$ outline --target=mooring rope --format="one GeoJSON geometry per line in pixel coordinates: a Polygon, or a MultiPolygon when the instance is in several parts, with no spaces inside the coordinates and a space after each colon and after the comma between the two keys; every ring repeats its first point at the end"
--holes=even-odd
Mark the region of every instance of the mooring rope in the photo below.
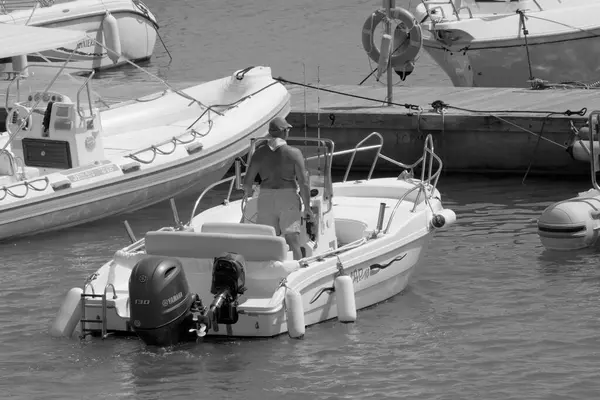
{"type": "MultiPolygon", "coordinates": [[[[449,105],[441,100],[436,100],[430,103],[433,111],[443,115],[444,110],[449,109],[476,114],[484,114],[495,118],[503,122],[538,138],[538,142],[534,151],[534,156],[540,140],[544,140],[561,148],[566,149],[567,147],[562,144],[543,136],[543,132],[547,119],[553,115],[576,116],[585,116],[588,108],[584,107],[575,111],[568,109],[564,111],[542,110],[479,110],[449,105]],[[534,132],[502,117],[498,114],[545,114],[540,133],[534,132]]],[[[321,87],[317,89],[323,91],[342,96],[381,103],[381,99],[372,98],[321,87]]],[[[424,109],[419,105],[408,103],[403,103],[391,102],[390,104],[418,111],[418,116],[420,116],[424,109]]],[[[316,90],[315,86],[307,84],[288,80],[278,76],[275,80],[285,84],[295,85],[316,90]]],[[[532,165],[530,164],[528,171],[532,165]]]]}

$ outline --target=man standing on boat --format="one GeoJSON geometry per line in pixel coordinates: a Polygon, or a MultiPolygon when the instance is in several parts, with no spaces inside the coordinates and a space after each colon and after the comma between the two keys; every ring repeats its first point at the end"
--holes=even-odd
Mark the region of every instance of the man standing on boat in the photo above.
{"type": "Polygon", "coordinates": [[[304,215],[307,221],[312,220],[313,216],[310,207],[310,191],[308,177],[303,156],[300,150],[287,144],[286,140],[292,127],[283,117],[276,117],[269,123],[269,133],[267,145],[258,147],[252,156],[244,181],[244,192],[248,196],[252,194],[252,186],[257,174],[260,175],[261,181],[257,209],[257,223],[273,226],[278,235],[283,235],[293,254],[295,261],[302,258],[300,235],[302,215],[301,209],[302,205],[298,196],[298,187],[304,207],[304,215]]]}

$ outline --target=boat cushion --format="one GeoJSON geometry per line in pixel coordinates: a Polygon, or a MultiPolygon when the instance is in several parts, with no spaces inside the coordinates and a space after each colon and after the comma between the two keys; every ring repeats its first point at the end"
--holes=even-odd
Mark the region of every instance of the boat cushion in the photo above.
{"type": "Polygon", "coordinates": [[[214,222],[204,222],[201,227],[201,232],[212,233],[220,233],[243,234],[252,234],[272,236],[276,236],[275,230],[272,226],[260,224],[246,223],[240,223],[214,222]]]}
{"type": "Polygon", "coordinates": [[[247,261],[284,261],[287,257],[288,247],[283,237],[249,234],[233,234],[206,232],[164,231],[151,231],[146,234],[145,243],[146,253],[152,255],[206,259],[211,259],[227,252],[241,253],[247,261]]]}

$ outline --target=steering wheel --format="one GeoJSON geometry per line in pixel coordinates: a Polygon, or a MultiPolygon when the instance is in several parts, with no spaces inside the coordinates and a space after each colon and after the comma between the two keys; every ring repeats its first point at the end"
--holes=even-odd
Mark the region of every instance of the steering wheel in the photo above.
{"type": "Polygon", "coordinates": [[[32,126],[32,117],[31,110],[26,108],[22,106],[14,106],[8,114],[6,120],[6,129],[10,136],[12,136],[20,131],[29,131],[32,126]],[[20,117],[21,112],[25,112],[26,117],[20,117]]]}

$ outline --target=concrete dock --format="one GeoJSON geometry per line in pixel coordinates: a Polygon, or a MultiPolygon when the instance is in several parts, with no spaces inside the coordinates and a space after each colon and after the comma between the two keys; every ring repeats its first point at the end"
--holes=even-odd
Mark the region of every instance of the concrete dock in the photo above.
{"type": "MultiPolygon", "coordinates": [[[[525,173],[530,165],[532,174],[589,174],[589,164],[572,159],[564,146],[571,135],[571,123],[580,128],[587,120],[587,116],[572,114],[586,108],[588,112],[600,108],[600,93],[593,90],[538,90],[503,88],[409,87],[395,87],[393,95],[393,103],[420,106],[420,111],[399,105],[384,105],[387,91],[384,85],[373,87],[351,86],[322,86],[323,89],[343,93],[347,95],[306,89],[306,119],[308,136],[316,136],[320,125],[320,136],[334,139],[338,148],[351,147],[373,130],[382,133],[385,143],[382,153],[410,164],[421,156],[424,137],[431,132],[434,139],[435,151],[443,159],[445,171],[480,173],[525,173]],[[377,102],[347,96],[353,95],[382,100],[377,102]]],[[[305,93],[302,87],[290,86],[293,110],[288,119],[297,128],[294,135],[302,135],[305,120],[304,101],[305,93]]],[[[364,165],[372,161],[368,153],[356,157],[356,163],[364,165]]],[[[379,167],[391,164],[381,161],[379,167]]]]}
{"type": "MultiPolygon", "coordinates": [[[[589,164],[571,159],[565,145],[572,133],[571,124],[579,128],[584,124],[590,111],[600,108],[600,93],[595,90],[571,89],[566,90],[552,89],[537,90],[506,88],[408,87],[394,87],[392,107],[385,104],[386,90],[385,85],[371,86],[321,86],[319,90],[286,83],[292,97],[292,111],[287,119],[294,127],[293,136],[318,136],[334,139],[337,149],[351,148],[369,133],[376,131],[384,136],[383,154],[410,164],[421,156],[424,136],[433,134],[436,153],[443,159],[445,171],[476,173],[525,173],[530,165],[530,174],[555,174],[582,175],[589,174],[589,164]],[[576,114],[582,110],[587,112],[584,116],[576,114]]],[[[165,87],[158,83],[120,82],[116,83],[94,80],[94,90],[110,103],[131,99],[159,91],[165,87]]],[[[372,153],[357,154],[355,167],[368,167],[372,160],[372,153]]],[[[67,85],[69,94],[80,85],[74,80],[55,86],[61,89],[67,85]]],[[[176,82],[172,86],[181,88],[198,83],[176,82]]],[[[378,168],[395,167],[384,161],[379,161],[378,168]]],[[[346,165],[347,159],[339,158],[335,165],[346,165]]],[[[0,121],[4,122],[6,112],[2,109],[0,121]]],[[[7,83],[0,85],[0,89],[6,89],[7,83]]]]}

